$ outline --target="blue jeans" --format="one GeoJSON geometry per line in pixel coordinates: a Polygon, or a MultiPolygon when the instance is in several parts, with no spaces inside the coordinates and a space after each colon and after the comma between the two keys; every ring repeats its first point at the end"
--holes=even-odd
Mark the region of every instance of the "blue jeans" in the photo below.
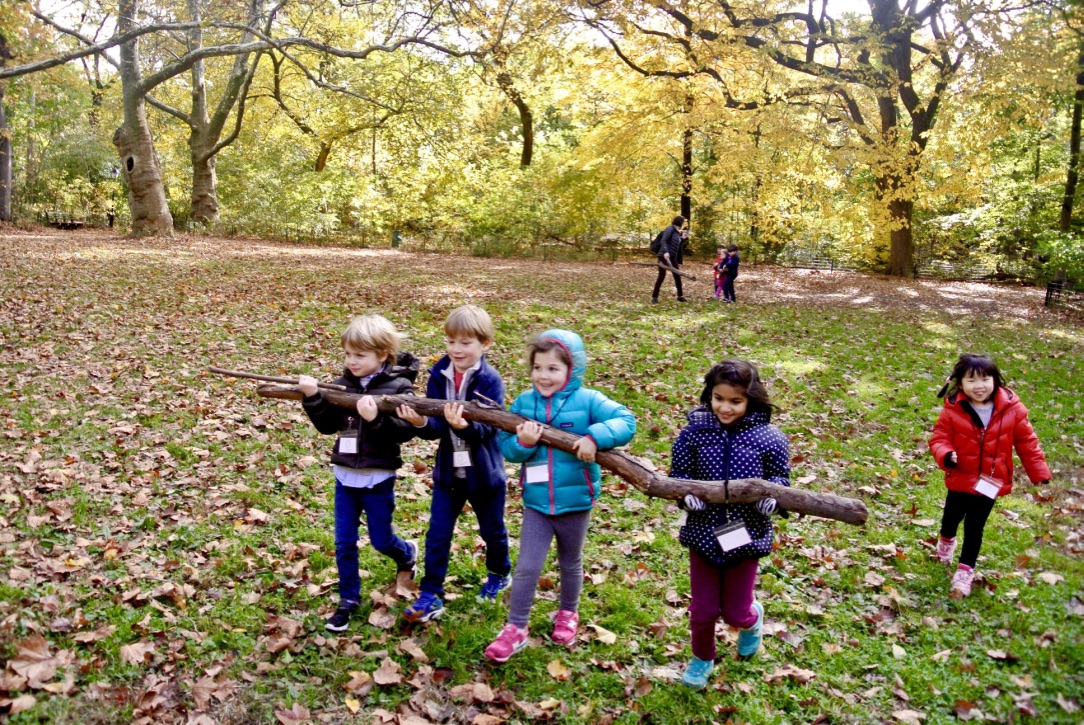
{"type": "Polygon", "coordinates": [[[506,485],[478,486],[473,492],[465,479],[457,479],[451,486],[434,485],[432,493],[429,527],[425,538],[425,573],[420,583],[420,590],[442,597],[444,584],[448,569],[452,539],[456,522],[468,501],[471,505],[479,522],[479,532],[486,545],[486,565],[488,572],[507,577],[511,570],[507,529],[504,520],[506,485]]]}
{"type": "Polygon", "coordinates": [[[358,550],[359,526],[362,513],[364,513],[371,543],[374,549],[395,561],[398,571],[410,570],[412,551],[405,541],[396,535],[392,526],[392,516],[395,508],[394,485],[396,480],[394,476],[372,488],[364,489],[345,487],[337,479],[335,491],[335,529],[336,561],[339,578],[339,593],[342,600],[360,602],[360,583],[358,550]]]}

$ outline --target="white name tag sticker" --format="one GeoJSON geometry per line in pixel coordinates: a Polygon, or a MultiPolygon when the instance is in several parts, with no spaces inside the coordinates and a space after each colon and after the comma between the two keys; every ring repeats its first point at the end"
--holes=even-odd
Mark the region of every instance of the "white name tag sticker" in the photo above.
{"type": "Polygon", "coordinates": [[[469,451],[453,451],[453,465],[458,468],[463,467],[470,467],[472,464],[469,451]]]}
{"type": "Polygon", "coordinates": [[[543,483],[549,481],[549,476],[548,465],[544,464],[531,465],[526,466],[525,479],[527,483],[543,483]]]}
{"type": "Polygon", "coordinates": [[[980,475],[974,487],[974,492],[992,499],[996,499],[1002,486],[996,480],[984,475],[980,475]]]}
{"type": "Polygon", "coordinates": [[[339,437],[339,454],[357,454],[357,438],[350,436],[339,437]]]}
{"type": "Polygon", "coordinates": [[[678,527],[684,526],[687,522],[688,515],[687,511],[682,511],[677,523],[678,527]]]}
{"type": "Polygon", "coordinates": [[[719,544],[723,551],[731,551],[747,544],[751,543],[751,538],[744,524],[739,522],[736,522],[716,527],[713,532],[719,544]]]}

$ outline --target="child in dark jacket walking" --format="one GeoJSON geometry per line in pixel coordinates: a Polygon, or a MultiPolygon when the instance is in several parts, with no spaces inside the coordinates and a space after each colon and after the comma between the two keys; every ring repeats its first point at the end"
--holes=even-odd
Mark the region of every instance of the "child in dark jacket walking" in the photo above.
{"type": "Polygon", "coordinates": [[[734,282],[738,274],[740,263],[737,246],[732,244],[727,247],[727,256],[724,266],[725,279],[723,285],[723,296],[725,302],[736,302],[736,296],[734,286],[734,282]]]}
{"type": "MultiPolygon", "coordinates": [[[[753,597],[759,559],[772,551],[773,527],[770,516],[779,507],[772,497],[752,503],[710,504],[690,493],[678,505],[686,511],[678,540],[689,549],[691,590],[690,623],[693,657],[682,678],[682,683],[697,690],[706,686],[716,658],[715,628],[718,617],[739,630],[737,653],[745,659],[754,656],[760,648],[764,609],[753,597]]],[[[760,478],[789,487],[789,441],[770,421],[772,406],[765,387],[753,365],[743,360],[726,360],[713,366],[705,376],[700,405],[688,415],[688,423],[672,447],[670,476],[681,479],[725,481],[738,478],[760,478]]]]}
{"type": "Polygon", "coordinates": [[[493,402],[503,407],[505,392],[501,376],[486,360],[485,354],[492,345],[495,333],[491,318],[485,310],[473,305],[464,305],[452,311],[445,322],[446,354],[430,369],[426,397],[451,401],[445,405],[443,417],[424,417],[412,411],[401,416],[419,428],[418,435],[426,439],[440,439],[434,468],[430,518],[425,544],[425,570],[418,599],[403,612],[403,617],[412,622],[424,622],[440,617],[444,613],[443,596],[455,524],[468,501],[478,520],[480,534],[486,545],[487,578],[476,599],[481,602],[496,602],[501,591],[509,586],[511,568],[508,539],[504,518],[506,483],[504,460],[499,450],[496,428],[464,418],[461,401],[493,402]]]}
{"type": "MultiPolygon", "coordinates": [[[[332,406],[322,395],[315,378],[300,375],[299,386],[303,394],[303,408],[319,433],[338,435],[331,454],[335,483],[335,535],[340,603],[325,625],[326,630],[337,632],[346,630],[351,616],[360,606],[359,554],[357,546],[361,514],[365,515],[372,547],[396,563],[397,571],[414,574],[418,547],[414,541],[406,541],[396,535],[392,525],[396,471],[402,464],[399,445],[415,436],[415,427],[396,416],[380,412],[371,395],[413,394],[413,383],[419,370],[419,360],[409,352],[399,352],[400,337],[394,325],[380,315],[368,315],[353,319],[341,336],[345,357],[345,370],[335,384],[346,386],[349,392],[367,394],[358,400],[356,412],[332,406]]],[[[400,416],[411,409],[401,405],[397,412],[400,416]]]]}
{"type": "Polygon", "coordinates": [[[986,355],[962,354],[940,395],[948,393],[929,441],[929,447],[937,463],[945,472],[945,482],[948,489],[935,557],[950,565],[956,548],[956,535],[960,522],[964,523],[964,540],[958,567],[951,582],[950,597],[960,598],[970,595],[985,524],[997,498],[1010,494],[1013,483],[1013,452],[1015,448],[1031,481],[1035,483],[1048,482],[1051,477],[1042,449],[1028,418],[1027,410],[1014,393],[1003,385],[1000,371],[992,358],[986,355]]]}

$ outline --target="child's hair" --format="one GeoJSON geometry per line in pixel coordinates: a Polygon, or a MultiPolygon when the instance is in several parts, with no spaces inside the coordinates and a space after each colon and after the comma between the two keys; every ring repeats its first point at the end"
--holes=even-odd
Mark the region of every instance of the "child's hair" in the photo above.
{"type": "Polygon", "coordinates": [[[533,366],[534,360],[536,354],[556,351],[558,358],[568,366],[571,370],[573,363],[569,350],[559,341],[551,337],[537,336],[527,344],[527,358],[529,366],[533,366]]]}
{"type": "Polygon", "coordinates": [[[996,363],[990,355],[980,354],[962,353],[953,368],[948,380],[938,393],[938,398],[954,394],[961,388],[961,381],[971,373],[993,377],[994,383],[994,394],[1004,384],[1000,371],[996,363]]]}
{"type": "Polygon", "coordinates": [[[734,244],[730,244],[726,249],[730,252],[736,252],[738,251],[738,247],[734,244]]]}
{"type": "Polygon", "coordinates": [[[704,377],[704,387],[699,400],[704,405],[710,405],[714,388],[720,384],[727,384],[743,390],[748,400],[747,412],[763,412],[770,418],[774,405],[770,400],[767,390],[760,378],[756,367],[747,361],[735,359],[728,359],[715,364],[704,377]]]}
{"type": "Polygon", "coordinates": [[[672,223],[673,226],[680,228],[686,221],[684,217],[680,215],[678,215],[673,218],[672,223]]]}
{"type": "Polygon", "coordinates": [[[360,351],[373,351],[385,359],[392,358],[399,350],[401,337],[392,323],[382,316],[375,314],[356,317],[352,319],[341,335],[341,342],[344,349],[360,351]]]}
{"type": "Polygon", "coordinates": [[[477,306],[468,304],[459,307],[450,312],[445,322],[444,329],[445,333],[448,337],[465,336],[472,337],[484,344],[493,342],[495,335],[494,325],[488,313],[483,309],[477,306]]]}

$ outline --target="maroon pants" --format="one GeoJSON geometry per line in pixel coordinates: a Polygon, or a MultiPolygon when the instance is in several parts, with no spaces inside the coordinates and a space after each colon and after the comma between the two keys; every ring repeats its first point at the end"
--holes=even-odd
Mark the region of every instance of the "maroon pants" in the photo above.
{"type": "Polygon", "coordinates": [[[690,549],[690,567],[691,603],[689,608],[692,652],[698,659],[712,661],[716,656],[715,626],[720,616],[729,625],[739,629],[746,629],[756,624],[757,614],[752,607],[758,563],[757,559],[744,560],[722,569],[715,566],[690,549]]]}

